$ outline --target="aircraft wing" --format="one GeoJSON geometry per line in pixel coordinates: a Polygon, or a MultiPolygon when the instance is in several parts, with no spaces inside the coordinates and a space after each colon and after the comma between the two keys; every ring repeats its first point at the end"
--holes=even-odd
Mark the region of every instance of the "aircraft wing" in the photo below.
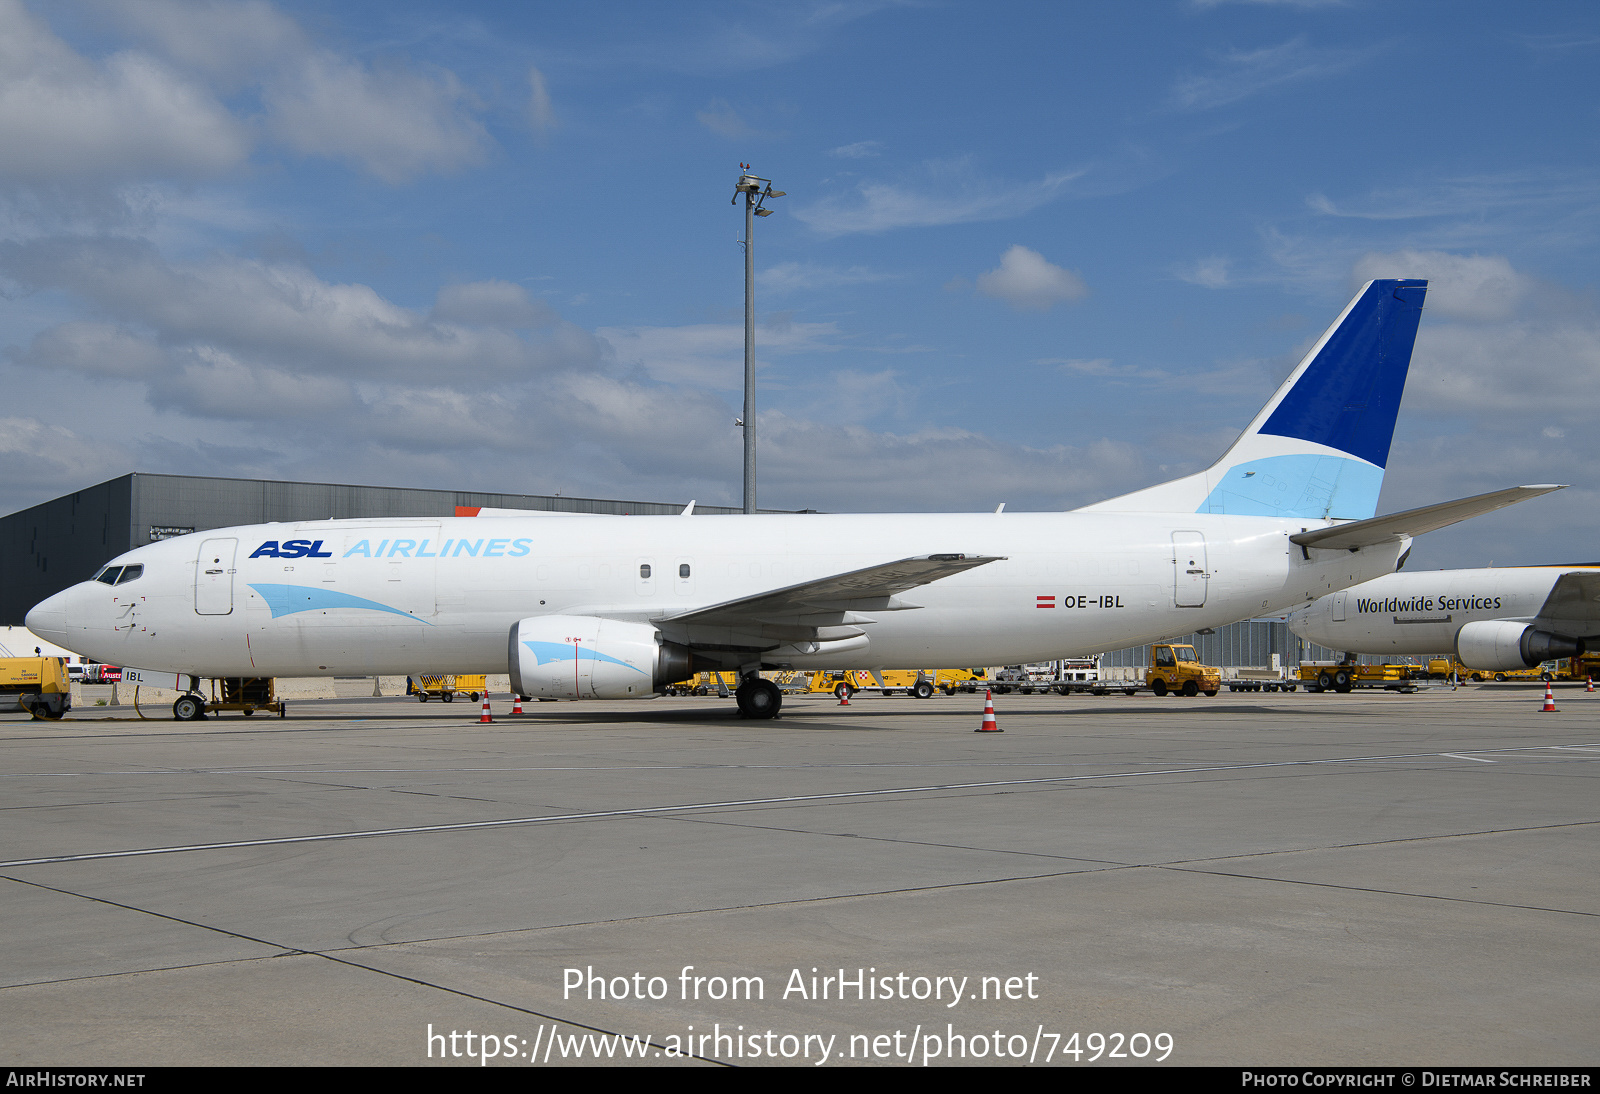
{"type": "Polygon", "coordinates": [[[936,554],[914,557],[834,575],[693,610],[658,620],[664,623],[730,626],[770,617],[849,611],[853,609],[892,610],[907,606],[892,603],[895,594],[996,561],[999,557],[956,554],[936,554]]]}
{"type": "Polygon", "coordinates": [[[1537,615],[1536,622],[1563,633],[1593,634],[1600,617],[1600,571],[1587,570],[1564,573],[1558,578],[1537,615]]]}
{"type": "Polygon", "coordinates": [[[1560,489],[1565,485],[1544,484],[1521,486],[1391,514],[1290,535],[1290,541],[1300,546],[1327,549],[1355,549],[1418,535],[1560,489]]]}

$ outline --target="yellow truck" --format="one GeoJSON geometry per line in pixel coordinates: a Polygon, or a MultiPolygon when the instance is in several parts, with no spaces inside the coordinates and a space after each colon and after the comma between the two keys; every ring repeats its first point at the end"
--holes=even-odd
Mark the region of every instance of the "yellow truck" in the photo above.
{"type": "Polygon", "coordinates": [[[71,707],[70,683],[64,657],[24,657],[20,658],[0,658],[0,712],[29,712],[34,719],[60,719],[71,707]]]}
{"type": "Polygon", "coordinates": [[[1202,692],[1208,696],[1215,696],[1221,688],[1221,669],[1201,664],[1193,646],[1188,644],[1158,643],[1152,645],[1152,666],[1146,671],[1145,683],[1158,697],[1171,693],[1192,697],[1202,692]]]}

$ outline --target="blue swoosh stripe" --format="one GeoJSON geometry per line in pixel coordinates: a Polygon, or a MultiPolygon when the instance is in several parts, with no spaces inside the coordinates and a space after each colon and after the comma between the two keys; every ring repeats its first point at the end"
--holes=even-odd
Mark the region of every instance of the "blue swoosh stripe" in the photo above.
{"type": "Polygon", "coordinates": [[[559,661],[587,660],[618,664],[644,674],[643,670],[626,662],[590,649],[569,644],[526,640],[521,643],[534,654],[537,663],[541,665],[559,661]]]}
{"type": "Polygon", "coordinates": [[[371,610],[392,614],[430,626],[434,625],[408,612],[370,600],[324,588],[273,584],[250,584],[252,588],[268,603],[273,619],[300,612],[344,608],[371,610]]]}

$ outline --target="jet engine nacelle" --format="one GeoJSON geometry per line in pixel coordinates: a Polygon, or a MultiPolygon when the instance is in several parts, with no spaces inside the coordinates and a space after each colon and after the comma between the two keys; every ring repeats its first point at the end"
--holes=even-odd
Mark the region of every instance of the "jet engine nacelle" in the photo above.
{"type": "Polygon", "coordinates": [[[1528,624],[1510,621],[1482,621],[1465,624],[1458,633],[1456,640],[1456,653],[1459,660],[1470,668],[1489,671],[1504,671],[1535,667],[1544,661],[1575,656],[1583,652],[1583,641],[1539,630],[1528,624]]]}
{"type": "Polygon", "coordinates": [[[510,631],[509,668],[512,687],[521,696],[575,699],[647,698],[667,684],[691,675],[689,649],[663,640],[654,626],[587,616],[549,615],[522,619],[510,631]]]}

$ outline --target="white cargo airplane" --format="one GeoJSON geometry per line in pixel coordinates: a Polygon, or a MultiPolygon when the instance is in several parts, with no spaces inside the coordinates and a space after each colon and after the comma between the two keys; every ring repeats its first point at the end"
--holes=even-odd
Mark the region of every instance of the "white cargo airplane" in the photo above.
{"type": "Polygon", "coordinates": [[[1353,653],[1418,654],[1453,652],[1464,666],[1484,672],[1502,672],[1534,667],[1545,661],[1575,656],[1600,643],[1600,566],[1540,566],[1397,573],[1324,596],[1289,615],[1289,626],[1300,637],[1330,648],[1353,653]]]}
{"type": "MultiPolygon", "coordinates": [[[[26,621],[34,632],[99,661],[156,670],[134,676],[193,689],[198,678],[509,671],[513,689],[525,696],[604,699],[648,696],[702,668],[739,671],[738,708],[747,717],[773,717],[783,698],[761,668],[897,668],[1033,662],[1134,645],[1300,604],[1396,569],[1413,536],[1558,487],[1520,487],[1376,519],[1375,508],[1426,289],[1424,280],[1379,280],[1361,290],[1219,461],[1203,472],[1064,514],[818,515],[496,517],[313,521],[211,530],[138,548],[32,609],[26,621]]],[[[173,707],[180,719],[203,714],[198,697],[186,694],[173,707]]]]}

